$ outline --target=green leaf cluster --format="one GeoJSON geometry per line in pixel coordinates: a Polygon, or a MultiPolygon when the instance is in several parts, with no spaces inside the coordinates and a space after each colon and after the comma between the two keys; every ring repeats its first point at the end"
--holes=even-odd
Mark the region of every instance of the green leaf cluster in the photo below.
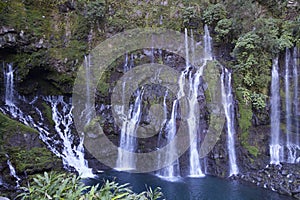
{"type": "Polygon", "coordinates": [[[147,188],[147,190],[138,194],[133,192],[129,187],[129,184],[125,184],[121,185],[115,182],[106,181],[101,187],[98,185],[90,187],[91,186],[85,186],[81,181],[80,177],[75,175],[70,175],[65,173],[51,172],[50,173],[44,172],[44,175],[36,175],[33,179],[32,183],[29,184],[28,187],[23,187],[24,192],[17,196],[23,200],[32,200],[36,199],[43,200],[72,200],[76,199],[81,200],[155,200],[161,198],[163,195],[159,188],[152,190],[151,188],[147,188]]]}
{"type": "Polygon", "coordinates": [[[106,12],[106,4],[105,0],[97,0],[95,1],[89,1],[87,4],[87,11],[86,16],[89,21],[93,23],[94,23],[103,19],[104,19],[106,12]]]}

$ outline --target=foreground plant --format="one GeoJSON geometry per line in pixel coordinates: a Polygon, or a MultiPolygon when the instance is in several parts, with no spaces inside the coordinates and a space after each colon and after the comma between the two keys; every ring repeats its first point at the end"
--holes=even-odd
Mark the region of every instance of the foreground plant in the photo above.
{"type": "Polygon", "coordinates": [[[33,182],[26,187],[22,188],[24,192],[17,196],[23,200],[33,200],[37,199],[42,200],[59,200],[63,199],[68,200],[130,200],[156,200],[162,197],[163,195],[159,187],[154,190],[149,188],[145,191],[138,194],[134,193],[129,187],[129,184],[125,184],[121,185],[115,182],[106,181],[99,190],[99,185],[93,186],[86,186],[80,181],[80,177],[75,175],[69,176],[71,175],[65,173],[61,174],[54,172],[49,172],[51,173],[44,172],[44,176],[38,175],[34,178],[33,177],[33,182]]]}

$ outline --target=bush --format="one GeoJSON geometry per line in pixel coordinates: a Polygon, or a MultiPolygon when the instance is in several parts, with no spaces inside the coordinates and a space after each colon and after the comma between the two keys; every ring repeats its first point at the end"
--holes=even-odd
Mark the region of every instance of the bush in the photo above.
{"type": "Polygon", "coordinates": [[[138,194],[134,193],[128,186],[128,184],[120,185],[115,182],[106,181],[99,190],[99,185],[93,186],[86,186],[80,181],[80,177],[75,175],[69,176],[71,175],[65,173],[49,172],[51,173],[44,172],[44,176],[38,175],[33,178],[33,182],[26,187],[23,187],[24,192],[17,196],[23,200],[50,200],[48,199],[59,200],[63,199],[68,200],[101,200],[113,200],[111,199],[120,200],[132,199],[139,200],[155,200],[160,198],[164,195],[160,191],[160,187],[153,190],[150,188],[143,192],[138,194]]]}
{"type": "Polygon", "coordinates": [[[87,16],[88,20],[94,23],[101,20],[105,17],[106,9],[106,5],[104,0],[95,0],[97,1],[92,1],[88,2],[87,7],[87,16]]]}

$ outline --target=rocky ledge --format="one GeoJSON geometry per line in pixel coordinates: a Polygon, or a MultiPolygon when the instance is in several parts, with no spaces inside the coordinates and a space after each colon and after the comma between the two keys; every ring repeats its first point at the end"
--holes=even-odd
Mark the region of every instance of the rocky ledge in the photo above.
{"type": "Polygon", "coordinates": [[[278,193],[295,197],[296,199],[300,199],[300,170],[299,165],[295,164],[289,164],[283,163],[285,164],[275,165],[268,165],[263,169],[260,170],[256,172],[250,172],[245,174],[240,177],[241,179],[252,183],[257,185],[258,186],[278,192],[278,193]]]}

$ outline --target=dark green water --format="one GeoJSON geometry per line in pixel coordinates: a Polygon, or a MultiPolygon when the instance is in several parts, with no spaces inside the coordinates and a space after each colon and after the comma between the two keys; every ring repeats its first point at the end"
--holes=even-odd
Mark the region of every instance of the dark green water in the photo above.
{"type": "Polygon", "coordinates": [[[294,199],[289,197],[280,195],[274,192],[260,188],[250,185],[245,185],[238,181],[232,180],[226,180],[215,177],[209,176],[202,178],[181,178],[174,181],[169,181],[165,180],[153,175],[149,174],[138,174],[121,172],[111,171],[107,171],[100,175],[96,178],[87,180],[86,184],[90,185],[94,185],[98,183],[102,183],[104,179],[107,180],[115,180],[121,184],[126,183],[130,183],[130,185],[135,192],[140,192],[146,189],[146,186],[154,188],[157,187],[161,187],[164,194],[164,198],[168,200],[269,200],[294,199]]]}

